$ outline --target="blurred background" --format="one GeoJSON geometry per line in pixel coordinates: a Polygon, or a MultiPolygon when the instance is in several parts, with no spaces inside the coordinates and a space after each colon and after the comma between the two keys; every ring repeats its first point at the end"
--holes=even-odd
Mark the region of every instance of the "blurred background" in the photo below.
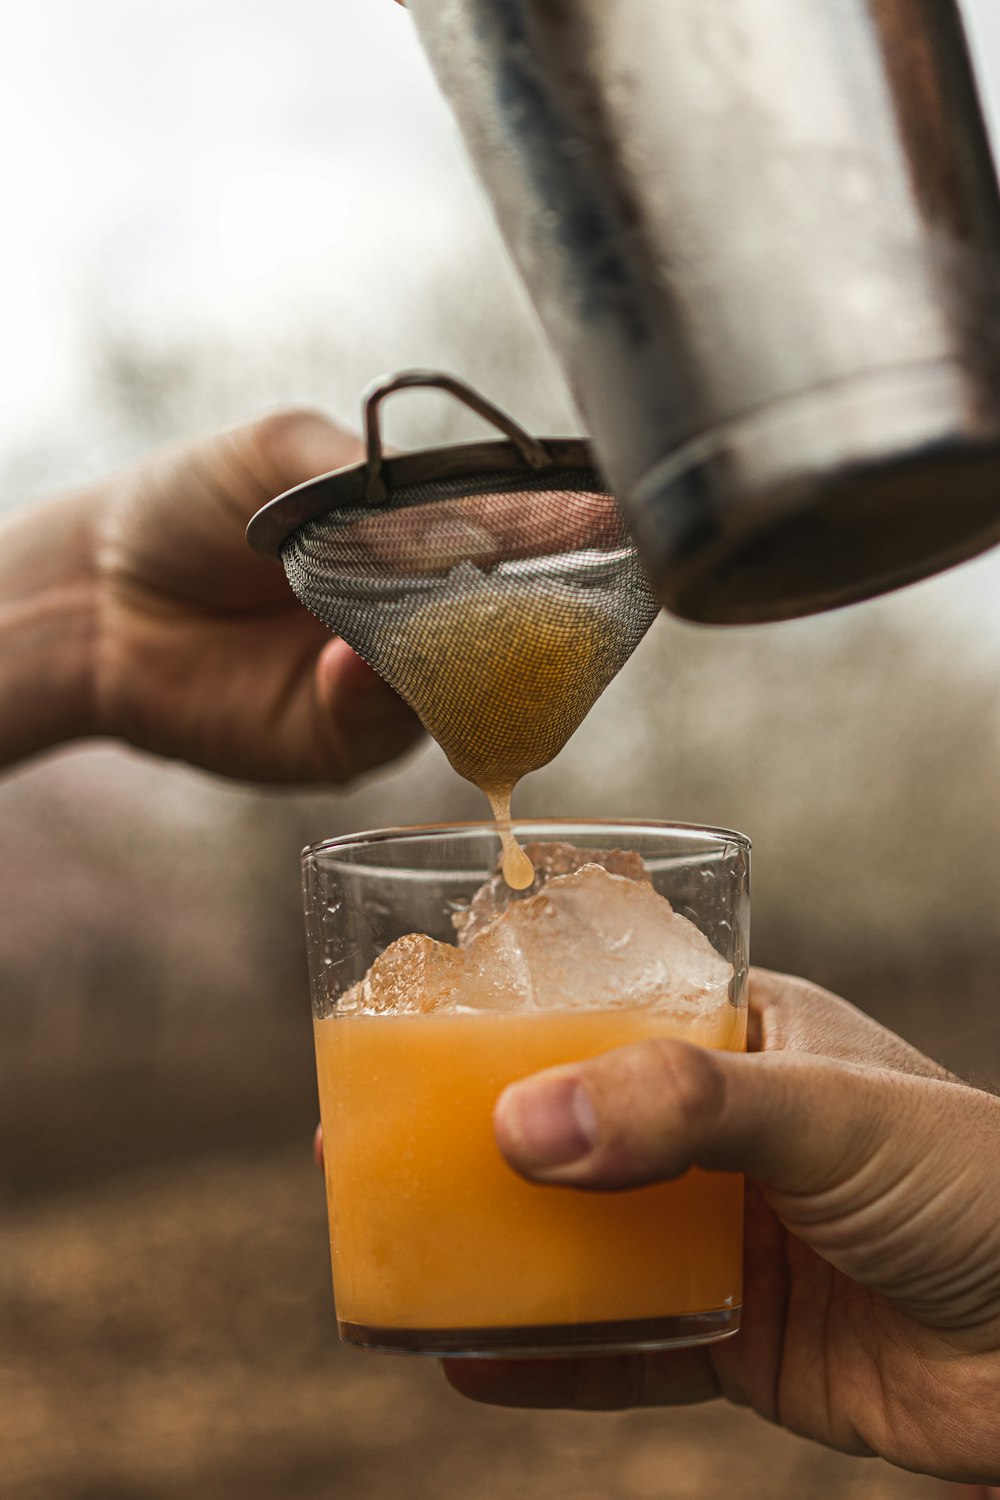
{"type": "MultiPolygon", "coordinates": [[[[876,1464],[834,1457],[723,1409],[585,1417],[476,1411],[449,1393],[433,1366],[343,1352],[334,1341],[322,1185],[308,1154],[316,1110],[298,895],[298,850],[305,842],[363,826],[481,815],[478,799],[430,745],[376,780],[324,796],[258,792],[108,746],[76,747],[6,773],[0,789],[0,1490],[12,1500],[276,1500],[280,1497],[521,1496],[927,1496],[935,1486],[876,1464]]],[[[0,109],[6,230],[0,243],[0,508],[13,508],[97,475],[159,443],[301,400],[354,423],[361,390],[381,371],[424,364],[459,372],[539,430],[579,430],[564,388],[504,254],[402,11],[386,0],[213,1],[37,0],[5,10],[0,109]]],[[[1000,554],[884,600],[814,621],[741,631],[700,629],[663,618],[558,760],[520,787],[516,814],[704,820],[740,828],[754,839],[754,959],[831,985],[971,1077],[1000,1081],[1000,1027],[995,1012],[1000,886],[1000,554]]],[[[476,421],[438,399],[412,395],[389,407],[389,437],[401,445],[472,435],[476,421]]],[[[965,4],[990,114],[1000,120],[1000,11],[993,0],[965,4]]]]}

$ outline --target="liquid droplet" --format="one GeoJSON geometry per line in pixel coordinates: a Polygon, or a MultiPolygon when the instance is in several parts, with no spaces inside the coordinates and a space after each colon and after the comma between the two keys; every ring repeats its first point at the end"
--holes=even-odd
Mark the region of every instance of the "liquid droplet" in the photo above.
{"type": "Polygon", "coordinates": [[[486,794],[492,808],[503,852],[502,872],[507,885],[516,891],[526,889],[533,883],[535,872],[531,860],[518,843],[512,829],[510,813],[511,787],[487,790],[486,794]]]}

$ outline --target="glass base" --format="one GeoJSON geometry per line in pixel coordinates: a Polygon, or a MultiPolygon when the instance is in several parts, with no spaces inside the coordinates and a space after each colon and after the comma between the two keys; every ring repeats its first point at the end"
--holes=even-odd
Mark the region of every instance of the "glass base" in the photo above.
{"type": "Polygon", "coordinates": [[[347,1343],[379,1352],[467,1358],[527,1358],[649,1351],[696,1346],[730,1337],[740,1329],[741,1306],[733,1306],[702,1313],[643,1319],[592,1323],[451,1328],[392,1328],[337,1321],[341,1339],[347,1343]]]}

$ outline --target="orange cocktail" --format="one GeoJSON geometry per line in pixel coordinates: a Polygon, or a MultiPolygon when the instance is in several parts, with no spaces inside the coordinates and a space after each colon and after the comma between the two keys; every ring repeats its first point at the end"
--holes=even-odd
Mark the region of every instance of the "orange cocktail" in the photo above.
{"type": "Polygon", "coordinates": [[[634,1324],[633,1338],[666,1317],[731,1311],[741,1303],[742,1178],[692,1170],[675,1182],[606,1196],[539,1188],[518,1177],[502,1160],[492,1133],[491,1112],[504,1086],[536,1070],[650,1037],[673,1037],[736,1051],[744,1046],[743,1013],[726,1004],[695,1018],[638,1011],[526,1014],[335,1016],[315,1023],[337,1312],[343,1334],[387,1347],[410,1345],[437,1330],[458,1337],[463,1329],[491,1330],[500,1345],[508,1328],[548,1329],[603,1323],[634,1324]]]}
{"type": "MultiPolygon", "coordinates": [[[[493,1354],[665,1347],[713,1340],[738,1329],[741,1307],[743,1182],[737,1175],[692,1170],[672,1182],[617,1193],[595,1194],[529,1184],[504,1163],[491,1128],[494,1104],[505,1086],[539,1070],[651,1038],[672,1038],[715,1049],[745,1049],[746,848],[738,835],[711,835],[723,847],[712,866],[691,830],[690,870],[676,853],[660,878],[646,846],[633,879],[587,864],[556,877],[497,918],[473,901],[473,921],[460,915],[482,878],[460,868],[490,837],[474,829],[456,831],[431,872],[400,868],[400,852],[340,840],[306,854],[306,889],[316,1049],[337,1316],[342,1337],[365,1347],[429,1353],[493,1354]],[[428,933],[439,907],[445,912],[436,936],[399,936],[400,906],[428,933]],[[705,902],[704,931],[663,896],[668,876],[675,899],[696,916],[695,898],[705,902]]],[[[418,830],[390,837],[433,845],[436,830],[418,830]]],[[[619,864],[631,857],[599,849],[595,857],[619,864]]]]}

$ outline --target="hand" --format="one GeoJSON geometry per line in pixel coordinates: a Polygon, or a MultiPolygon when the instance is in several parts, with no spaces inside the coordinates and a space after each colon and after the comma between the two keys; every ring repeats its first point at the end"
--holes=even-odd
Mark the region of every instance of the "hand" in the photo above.
{"type": "Polygon", "coordinates": [[[749,1174],[743,1328],[737,1337],[702,1350],[560,1360],[446,1362],[449,1381],[467,1396],[497,1404],[598,1409],[691,1403],[723,1396],[799,1434],[849,1453],[879,1455],[904,1468],[970,1483],[1000,1480],[1000,1269],[996,1205],[1000,1182],[1000,1100],[963,1084],[846,1003],[801,981],[756,971],[751,986],[752,1056],[707,1052],[679,1042],[646,1042],[534,1076],[507,1089],[497,1104],[495,1130],[509,1163],[531,1180],[602,1192],[673,1177],[692,1165],[749,1174]]]}
{"type": "Polygon", "coordinates": [[[81,735],[109,736],[240,779],[303,783],[339,782],[392,758],[413,742],[421,731],[414,715],[362,661],[297,602],[280,566],[251,553],[243,533],[251,514],[274,495],[308,478],[359,459],[361,444],[318,415],[291,411],[151,455],[90,489],[14,517],[0,547],[0,629],[12,637],[6,679],[1,676],[0,762],[81,735]]]}

